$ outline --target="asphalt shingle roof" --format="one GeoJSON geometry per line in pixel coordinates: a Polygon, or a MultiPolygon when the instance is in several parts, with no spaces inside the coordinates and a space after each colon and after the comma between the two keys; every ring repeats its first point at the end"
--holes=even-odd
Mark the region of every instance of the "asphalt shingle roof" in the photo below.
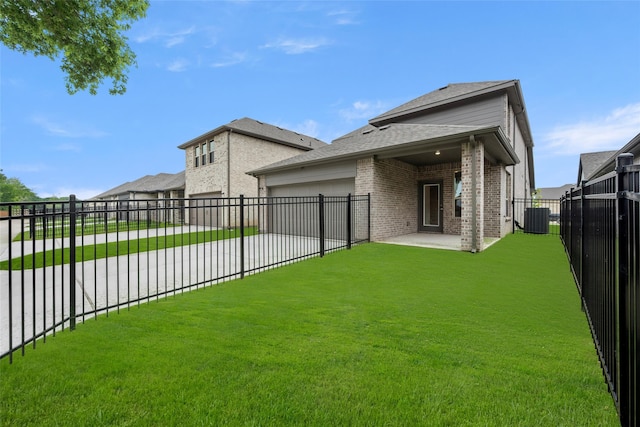
{"type": "Polygon", "coordinates": [[[450,103],[484,93],[493,88],[515,82],[514,80],[503,80],[499,81],[493,81],[466,83],[453,83],[414,99],[382,114],[368,121],[373,124],[386,121],[398,116],[436,106],[446,103],[450,103]]]}
{"type": "Polygon", "coordinates": [[[586,153],[582,153],[580,156],[580,167],[579,167],[581,174],[578,178],[578,183],[582,180],[588,179],[593,173],[616,153],[615,149],[614,151],[606,151],[586,153]]]}
{"type": "Polygon", "coordinates": [[[185,176],[184,171],[174,174],[162,173],[155,175],[147,175],[134,181],[125,183],[111,189],[94,197],[94,199],[109,197],[132,192],[139,193],[148,193],[173,190],[177,189],[184,188],[185,184],[185,176]]]}
{"type": "Polygon", "coordinates": [[[269,165],[249,172],[251,174],[257,174],[286,167],[314,163],[319,163],[325,160],[344,159],[352,157],[362,157],[367,155],[400,148],[424,141],[435,141],[457,135],[475,132],[487,128],[485,126],[435,125],[395,123],[377,128],[369,125],[342,137],[323,147],[269,165]]]}
{"type": "Polygon", "coordinates": [[[210,138],[222,132],[230,130],[239,133],[274,142],[308,150],[315,149],[327,145],[326,143],[316,138],[285,129],[246,117],[241,119],[237,119],[230,122],[180,145],[179,148],[184,149],[191,145],[202,142],[203,139],[210,138]]]}

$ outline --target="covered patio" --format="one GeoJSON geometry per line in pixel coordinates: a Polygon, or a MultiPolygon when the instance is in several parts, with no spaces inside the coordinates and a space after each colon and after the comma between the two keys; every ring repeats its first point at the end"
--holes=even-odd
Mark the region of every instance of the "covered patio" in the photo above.
{"type": "MultiPolygon", "coordinates": [[[[409,246],[422,247],[449,250],[460,251],[462,250],[461,239],[461,235],[456,235],[436,233],[412,233],[403,235],[386,238],[379,241],[381,243],[409,246]]],[[[484,250],[500,239],[498,238],[484,238],[484,250]]]]}

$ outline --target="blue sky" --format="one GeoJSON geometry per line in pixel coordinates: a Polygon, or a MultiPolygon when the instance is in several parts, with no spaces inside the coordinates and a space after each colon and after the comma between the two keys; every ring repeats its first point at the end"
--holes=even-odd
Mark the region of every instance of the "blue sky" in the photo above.
{"type": "Polygon", "coordinates": [[[84,199],[148,174],[183,171],[186,158],[178,145],[232,120],[246,116],[313,136],[328,142],[365,124],[369,118],[449,83],[512,79],[520,79],[534,138],[536,187],[550,187],[576,182],[579,153],[619,149],[640,131],[640,2],[355,2],[152,1],[146,17],[133,25],[127,35],[139,65],[131,70],[125,96],[108,95],[109,80],[95,97],[87,93],[67,94],[58,61],[24,55],[0,47],[0,167],[8,177],[17,177],[40,196],[75,194],[84,199]]]}

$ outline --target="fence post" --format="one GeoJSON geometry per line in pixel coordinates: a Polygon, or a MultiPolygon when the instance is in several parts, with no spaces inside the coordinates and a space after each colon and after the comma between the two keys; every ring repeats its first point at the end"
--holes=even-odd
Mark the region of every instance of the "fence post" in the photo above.
{"type": "Polygon", "coordinates": [[[324,196],[320,193],[318,198],[319,214],[319,229],[320,251],[320,257],[323,257],[325,254],[325,243],[324,239],[325,235],[324,200],[324,196]]]}
{"type": "Polygon", "coordinates": [[[371,243],[371,193],[368,193],[367,196],[367,241],[371,243]]]}
{"type": "Polygon", "coordinates": [[[244,224],[244,195],[240,194],[240,212],[239,216],[240,224],[240,261],[241,279],[243,279],[245,271],[244,266],[244,255],[245,251],[244,244],[245,231],[244,224]]]}
{"type": "Polygon", "coordinates": [[[352,235],[351,214],[351,193],[349,193],[347,197],[347,219],[346,217],[347,223],[347,249],[351,249],[352,243],[352,235]]]}
{"type": "Polygon", "coordinates": [[[69,274],[69,294],[70,330],[75,330],[76,326],[76,247],[76,196],[72,194],[69,197],[69,274]]]}
{"type": "Polygon", "coordinates": [[[618,290],[617,307],[617,334],[616,339],[619,371],[618,369],[618,396],[620,421],[623,426],[632,425],[630,399],[633,392],[631,388],[630,367],[631,362],[630,358],[631,346],[635,344],[628,342],[631,338],[630,319],[633,301],[630,297],[631,293],[629,278],[629,249],[630,244],[629,227],[629,202],[626,197],[626,193],[629,189],[628,176],[624,167],[633,164],[633,154],[623,153],[616,158],[616,172],[617,220],[616,235],[618,243],[616,260],[618,265],[617,274],[617,286],[618,290]]]}

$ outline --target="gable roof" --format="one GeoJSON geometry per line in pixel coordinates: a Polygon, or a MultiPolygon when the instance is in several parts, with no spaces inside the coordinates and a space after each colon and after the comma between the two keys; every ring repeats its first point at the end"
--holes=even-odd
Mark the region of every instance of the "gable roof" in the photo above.
{"type": "Polygon", "coordinates": [[[514,164],[520,161],[499,127],[447,125],[411,124],[403,123],[394,123],[380,127],[366,126],[334,141],[330,145],[247,172],[252,175],[257,175],[314,164],[320,164],[340,160],[357,159],[372,155],[387,156],[409,155],[415,153],[444,147],[451,143],[473,135],[477,136],[483,134],[492,136],[492,148],[493,154],[506,164],[514,164]]]}
{"type": "Polygon", "coordinates": [[[184,171],[174,174],[162,173],[155,175],[147,175],[131,182],[127,182],[111,189],[92,198],[97,199],[116,196],[121,194],[134,193],[150,193],[180,189],[184,188],[185,184],[185,173],[184,171]]]}
{"type": "Polygon", "coordinates": [[[592,170],[590,174],[584,176],[586,180],[591,180],[599,177],[614,170],[616,166],[616,158],[621,154],[626,153],[630,153],[634,155],[634,163],[638,164],[640,157],[640,132],[618,151],[610,152],[612,153],[608,158],[601,162],[599,166],[592,170]]]}
{"type": "Polygon", "coordinates": [[[542,199],[548,200],[550,199],[554,200],[558,200],[574,187],[575,189],[575,184],[565,184],[564,186],[558,187],[539,188],[537,191],[538,196],[542,199]]]}
{"type": "Polygon", "coordinates": [[[578,170],[577,185],[580,186],[582,181],[586,180],[598,169],[617,152],[615,151],[606,151],[586,153],[580,154],[579,166],[578,170]]]}
{"type": "Polygon", "coordinates": [[[245,117],[241,119],[237,119],[190,140],[178,146],[178,148],[185,149],[190,146],[207,140],[223,132],[230,131],[281,144],[305,150],[310,150],[327,145],[326,143],[316,138],[305,135],[276,126],[245,117]]]}
{"type": "Polygon", "coordinates": [[[506,92],[512,105],[526,145],[533,148],[533,140],[527,115],[523,114],[526,110],[524,99],[518,79],[506,80],[464,83],[451,83],[446,86],[423,95],[369,120],[370,125],[380,126],[433,109],[467,101],[480,97],[506,92]]]}

